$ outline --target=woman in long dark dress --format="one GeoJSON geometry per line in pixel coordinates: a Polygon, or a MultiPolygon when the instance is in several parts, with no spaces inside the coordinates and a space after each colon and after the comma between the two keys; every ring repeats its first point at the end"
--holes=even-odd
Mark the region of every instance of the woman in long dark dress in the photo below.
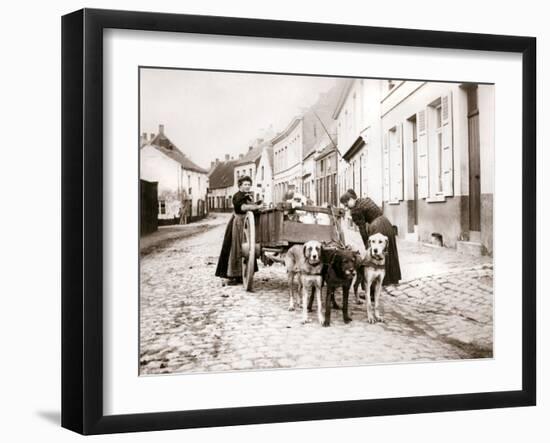
{"type": "MultiPolygon", "coordinates": [[[[255,204],[253,200],[253,195],[250,191],[252,184],[252,179],[248,176],[241,176],[238,181],[239,190],[233,197],[232,201],[233,203],[234,213],[227,225],[219,258],[215,275],[218,277],[229,279],[228,285],[234,285],[242,283],[242,244],[244,223],[245,215],[248,210],[256,210],[261,208],[262,204],[255,204]]],[[[255,271],[258,270],[256,261],[255,263],[255,271]]]]}
{"type": "Polygon", "coordinates": [[[401,273],[397,246],[394,229],[390,221],[383,214],[381,210],[371,198],[358,198],[353,189],[350,189],[340,197],[340,201],[343,205],[350,209],[352,220],[358,227],[366,249],[368,246],[368,239],[370,235],[380,233],[388,237],[388,253],[386,257],[385,277],[382,285],[397,284],[401,278],[401,273]]]}

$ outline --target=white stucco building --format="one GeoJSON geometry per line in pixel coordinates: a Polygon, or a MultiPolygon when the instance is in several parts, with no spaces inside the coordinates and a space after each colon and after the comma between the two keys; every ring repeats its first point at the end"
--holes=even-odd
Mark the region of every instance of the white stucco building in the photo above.
{"type": "Polygon", "coordinates": [[[273,146],[274,164],[273,180],[274,194],[274,203],[282,202],[287,191],[292,189],[301,192],[302,172],[303,140],[303,119],[299,117],[294,117],[286,129],[271,140],[273,146]]]}
{"type": "Polygon", "coordinates": [[[206,170],[197,165],[166,137],[163,125],[159,125],[159,134],[148,137],[143,133],[140,144],[140,178],[147,181],[158,183],[158,219],[166,223],[171,222],[177,223],[184,219],[181,212],[186,211],[188,222],[206,215],[205,201],[208,184],[208,176],[206,170]]]}
{"type": "Polygon", "coordinates": [[[444,246],[457,247],[492,254],[493,243],[494,131],[494,85],[402,81],[386,82],[381,102],[381,120],[384,145],[384,209],[401,235],[427,242],[436,237],[444,246]]]}

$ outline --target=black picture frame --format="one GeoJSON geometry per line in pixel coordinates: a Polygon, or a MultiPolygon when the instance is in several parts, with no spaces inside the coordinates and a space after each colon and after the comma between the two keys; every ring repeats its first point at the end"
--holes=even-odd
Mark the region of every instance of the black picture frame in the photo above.
{"type": "Polygon", "coordinates": [[[95,434],[329,419],[524,406],[536,405],[536,75],[536,38],[528,37],[384,28],[359,26],[157,13],[83,9],[64,16],[62,20],[62,426],[82,434],[95,434]],[[522,160],[523,199],[522,204],[522,390],[493,392],[297,404],[290,404],[106,416],[103,411],[103,298],[103,208],[103,147],[103,31],[108,28],[271,38],[361,43],[431,48],[447,48],[518,53],[522,55],[522,160]]]}

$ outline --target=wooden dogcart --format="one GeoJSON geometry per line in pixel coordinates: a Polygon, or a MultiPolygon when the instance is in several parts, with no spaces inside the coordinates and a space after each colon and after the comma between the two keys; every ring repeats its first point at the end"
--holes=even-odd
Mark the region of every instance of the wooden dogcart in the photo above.
{"type": "Polygon", "coordinates": [[[280,255],[296,244],[303,244],[311,240],[329,243],[345,244],[344,236],[341,223],[344,213],[343,209],[331,207],[324,207],[308,206],[293,208],[288,204],[282,203],[273,208],[263,209],[256,212],[248,211],[245,218],[242,245],[242,269],[243,285],[247,291],[252,291],[255,263],[256,258],[261,258],[263,263],[269,262],[266,252],[280,255]],[[319,214],[324,214],[324,224],[318,224],[319,214]],[[309,213],[311,217],[304,216],[309,213]]]}

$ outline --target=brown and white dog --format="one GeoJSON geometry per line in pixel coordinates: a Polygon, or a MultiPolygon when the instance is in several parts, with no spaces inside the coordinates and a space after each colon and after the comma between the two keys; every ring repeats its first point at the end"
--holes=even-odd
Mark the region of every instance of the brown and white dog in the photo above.
{"type": "Polygon", "coordinates": [[[298,276],[298,294],[302,294],[302,323],[308,322],[307,305],[307,295],[315,293],[317,301],[319,322],[322,323],[323,319],[321,305],[321,298],[322,278],[321,274],[322,268],[321,256],[322,252],[322,246],[320,242],[316,241],[309,241],[302,245],[293,245],[287,252],[285,256],[285,263],[288,275],[289,295],[289,310],[293,311],[297,302],[294,290],[294,277],[298,276]]]}
{"type": "Polygon", "coordinates": [[[379,308],[379,303],[382,285],[385,275],[385,268],[388,243],[388,237],[380,233],[369,236],[368,243],[369,247],[363,260],[364,272],[364,278],[366,283],[365,294],[367,310],[367,320],[369,323],[382,322],[384,318],[380,315],[379,308]],[[374,284],[374,314],[371,297],[371,285],[374,284]]]}

